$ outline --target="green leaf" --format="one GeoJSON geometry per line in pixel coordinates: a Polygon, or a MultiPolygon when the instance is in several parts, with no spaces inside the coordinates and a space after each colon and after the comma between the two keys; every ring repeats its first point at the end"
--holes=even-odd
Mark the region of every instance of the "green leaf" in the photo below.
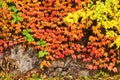
{"type": "Polygon", "coordinates": [[[34,39],[31,34],[27,33],[29,34],[26,34],[26,38],[28,42],[30,42],[34,41],[34,39]]]}
{"type": "Polygon", "coordinates": [[[38,55],[40,56],[38,57],[45,57],[43,56],[47,55],[47,51],[39,51],[38,55]]]}
{"type": "Polygon", "coordinates": [[[18,16],[17,15],[17,20],[20,21],[22,21],[22,17],[18,16]]]}
{"type": "Polygon", "coordinates": [[[28,30],[23,30],[22,34],[25,35],[31,32],[31,29],[26,29],[28,30]]]}
{"type": "Polygon", "coordinates": [[[32,80],[34,79],[35,80],[41,80],[39,77],[34,74],[33,73],[32,78],[29,79],[32,80]]]}
{"type": "Polygon", "coordinates": [[[42,42],[41,46],[45,46],[46,45],[46,41],[42,41],[42,42]]]}
{"type": "Polygon", "coordinates": [[[28,42],[30,42],[34,41],[34,38],[30,37],[32,38],[26,38],[28,42]]]}
{"type": "Polygon", "coordinates": [[[27,29],[29,30],[23,30],[22,34],[24,35],[28,42],[30,42],[35,41],[31,34],[30,33],[31,29],[27,29]]]}
{"type": "Polygon", "coordinates": [[[14,23],[18,22],[17,18],[13,18],[14,23]]]}
{"type": "Polygon", "coordinates": [[[3,1],[1,0],[0,1],[0,8],[2,8],[3,1]]]}
{"type": "Polygon", "coordinates": [[[27,39],[28,38],[31,38],[32,37],[31,34],[27,33],[29,34],[26,34],[27,39]]]}
{"type": "Polygon", "coordinates": [[[12,15],[14,23],[15,22],[22,21],[22,17],[18,15],[20,14],[16,13],[13,15],[12,15]]]}
{"type": "Polygon", "coordinates": [[[44,41],[40,39],[41,40],[37,41],[37,45],[41,46],[45,46],[46,45],[46,41],[44,41]]]}
{"type": "Polygon", "coordinates": [[[11,6],[7,9],[12,10],[15,12],[17,12],[18,11],[16,7],[15,6],[11,6]]]}

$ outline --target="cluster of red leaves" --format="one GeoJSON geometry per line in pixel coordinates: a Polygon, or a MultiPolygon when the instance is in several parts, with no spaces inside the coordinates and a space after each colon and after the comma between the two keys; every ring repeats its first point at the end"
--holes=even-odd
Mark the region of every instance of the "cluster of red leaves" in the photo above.
{"type": "Polygon", "coordinates": [[[46,41],[46,45],[45,47],[39,46],[36,45],[36,42],[30,43],[35,46],[36,49],[42,50],[46,50],[48,51],[48,55],[45,57],[49,60],[55,60],[57,58],[63,58],[67,55],[69,55],[74,54],[75,50],[78,50],[79,52],[79,47],[81,46],[76,47],[76,45],[81,45],[77,43],[74,43],[78,41],[83,37],[82,29],[83,25],[81,24],[74,24],[76,25],[68,24],[66,25],[63,20],[63,19],[67,14],[69,12],[73,12],[81,8],[80,2],[79,1],[81,0],[70,1],[72,0],[65,1],[55,0],[51,1],[46,1],[42,0],[44,1],[33,2],[21,1],[14,2],[16,3],[16,6],[21,13],[20,15],[24,18],[23,19],[24,22],[20,24],[25,26],[24,29],[29,29],[33,30],[30,32],[32,33],[34,38],[37,40],[37,39],[41,39],[46,41]],[[77,4],[78,6],[74,5],[77,4]],[[74,46],[74,48],[71,47],[74,46]]]}
{"type": "Polygon", "coordinates": [[[118,58],[118,56],[116,54],[116,50],[112,49],[108,50],[103,47],[97,48],[93,47],[91,52],[90,53],[91,58],[92,56],[92,61],[90,65],[88,67],[89,69],[93,69],[94,70],[99,68],[102,69],[108,69],[109,71],[118,72],[116,66],[118,58]],[[113,69],[116,68],[116,70],[113,69]]]}
{"type": "Polygon", "coordinates": [[[119,64],[119,50],[116,50],[115,46],[114,48],[113,46],[112,48],[108,46],[114,41],[112,40],[116,40],[112,37],[108,37],[106,38],[102,33],[101,35],[101,31],[100,29],[96,29],[96,30],[94,29],[98,27],[94,27],[93,30],[93,36],[92,34],[89,38],[89,41],[87,47],[88,48],[87,51],[89,54],[90,55],[86,55],[90,57],[90,56],[92,57],[92,61],[91,64],[88,65],[89,70],[90,69],[94,69],[93,70],[100,68],[101,69],[106,69],[110,71],[117,72],[118,72],[116,64],[119,64]],[[97,31],[97,35],[96,33],[97,31]]]}

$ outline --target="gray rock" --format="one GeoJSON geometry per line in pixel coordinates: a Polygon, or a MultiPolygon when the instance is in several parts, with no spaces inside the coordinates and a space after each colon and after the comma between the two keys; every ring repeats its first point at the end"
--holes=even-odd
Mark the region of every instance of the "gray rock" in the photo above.
{"type": "Polygon", "coordinates": [[[81,76],[90,76],[89,73],[89,71],[87,70],[81,70],[77,73],[81,76]]]}
{"type": "Polygon", "coordinates": [[[64,67],[64,61],[60,60],[56,60],[58,61],[52,61],[51,63],[52,67],[64,67]]]}
{"type": "Polygon", "coordinates": [[[10,59],[12,59],[17,62],[18,65],[18,70],[21,71],[22,73],[26,73],[28,71],[33,68],[33,59],[29,55],[28,53],[24,53],[23,49],[23,50],[21,45],[18,45],[17,47],[11,48],[11,53],[9,57],[10,59]],[[16,48],[17,48],[17,49],[16,48]],[[17,51],[16,51],[17,50],[17,51]]]}

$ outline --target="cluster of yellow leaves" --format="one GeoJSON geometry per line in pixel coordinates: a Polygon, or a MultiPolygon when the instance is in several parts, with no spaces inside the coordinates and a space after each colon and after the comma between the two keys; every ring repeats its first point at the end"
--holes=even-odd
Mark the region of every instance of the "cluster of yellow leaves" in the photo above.
{"type": "MultiPolygon", "coordinates": [[[[64,22],[69,23],[77,23],[79,18],[82,18],[82,20],[86,20],[89,19],[93,20],[97,20],[97,26],[101,27],[102,26],[106,31],[106,35],[104,36],[109,37],[115,37],[117,36],[116,40],[109,46],[112,47],[115,43],[117,46],[117,50],[120,46],[120,35],[117,33],[120,33],[120,4],[119,6],[120,1],[118,0],[106,0],[104,4],[104,2],[101,2],[101,0],[96,1],[96,4],[93,4],[93,1],[90,1],[90,5],[89,3],[87,7],[84,3],[81,4],[85,7],[84,8],[76,11],[77,12],[72,13],[68,13],[68,17],[67,15],[64,19],[64,22]],[[118,31],[111,30],[113,29],[116,28],[117,30],[118,31]]],[[[97,34],[100,32],[95,33],[97,34]]]]}
{"type": "Polygon", "coordinates": [[[68,15],[64,18],[64,22],[66,23],[70,23],[74,24],[72,23],[77,23],[79,18],[80,10],[77,11],[73,13],[68,13],[68,15]]]}
{"type": "Polygon", "coordinates": [[[115,43],[117,47],[117,50],[120,46],[120,35],[118,36],[117,36],[116,40],[109,46],[112,47],[115,43]]]}
{"type": "Polygon", "coordinates": [[[108,19],[107,21],[102,21],[101,20],[102,24],[106,30],[106,37],[110,37],[108,36],[112,37],[116,37],[117,36],[116,40],[109,46],[112,47],[115,43],[117,47],[117,50],[120,46],[120,35],[116,34],[118,33],[112,30],[108,30],[108,29],[112,29],[116,28],[119,34],[120,32],[120,14],[119,7],[120,9],[119,0],[112,0],[110,1],[106,1],[105,8],[106,6],[106,12],[110,13],[109,14],[105,15],[107,16],[107,15],[112,19],[108,19]],[[109,15],[110,14],[110,17],[109,15]]]}

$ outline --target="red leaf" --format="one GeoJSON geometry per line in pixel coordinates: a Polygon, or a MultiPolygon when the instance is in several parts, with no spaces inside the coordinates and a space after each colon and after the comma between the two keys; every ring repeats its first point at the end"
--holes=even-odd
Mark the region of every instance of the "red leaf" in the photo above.
{"type": "Polygon", "coordinates": [[[14,41],[14,45],[17,44],[17,41],[14,41]]]}
{"type": "Polygon", "coordinates": [[[86,50],[89,52],[91,52],[91,49],[86,50]]]}
{"type": "Polygon", "coordinates": [[[55,47],[59,47],[59,44],[55,44],[55,47]]]}
{"type": "Polygon", "coordinates": [[[52,51],[52,49],[48,49],[48,53],[51,53],[52,51]]]}
{"type": "Polygon", "coordinates": [[[76,44],[76,47],[79,48],[81,47],[80,44],[76,44]]]}
{"type": "Polygon", "coordinates": [[[8,46],[5,42],[3,46],[5,47],[3,48],[8,48],[8,46]]]}
{"type": "Polygon", "coordinates": [[[72,55],[72,58],[75,59],[76,59],[76,55],[72,55]]]}
{"type": "Polygon", "coordinates": [[[86,47],[89,48],[89,49],[93,47],[89,45],[86,47]]]}
{"type": "Polygon", "coordinates": [[[80,53],[79,55],[78,53],[77,58],[80,59],[82,58],[80,53]]]}
{"type": "Polygon", "coordinates": [[[3,47],[0,47],[0,53],[3,52],[3,47]]]}
{"type": "Polygon", "coordinates": [[[86,52],[87,48],[83,48],[82,51],[85,52],[86,52]]]}
{"type": "Polygon", "coordinates": [[[113,72],[117,73],[118,71],[119,70],[115,67],[111,70],[113,70],[113,72]]]}
{"type": "Polygon", "coordinates": [[[71,47],[74,48],[75,46],[75,44],[71,44],[71,47]]]}
{"type": "Polygon", "coordinates": [[[91,53],[90,51],[90,56],[93,56],[94,54],[93,50],[91,53]]]}
{"type": "Polygon", "coordinates": [[[102,55],[104,54],[100,53],[99,52],[98,57],[102,57],[102,55]]]}
{"type": "Polygon", "coordinates": [[[69,50],[70,55],[71,54],[74,54],[74,50],[69,50]]]}
{"type": "Polygon", "coordinates": [[[82,58],[86,57],[84,56],[86,55],[81,55],[82,58]]]}
{"type": "Polygon", "coordinates": [[[86,62],[88,60],[85,58],[84,57],[83,62],[86,62]]]}
{"type": "Polygon", "coordinates": [[[93,69],[96,70],[98,69],[98,66],[93,66],[93,69]]]}
{"type": "Polygon", "coordinates": [[[117,60],[118,59],[114,58],[113,57],[112,62],[116,62],[117,60]]]}
{"type": "Polygon", "coordinates": [[[10,41],[8,45],[11,46],[15,45],[14,44],[14,43],[10,41]]]}
{"type": "Polygon", "coordinates": [[[1,45],[5,42],[3,40],[0,40],[0,45],[1,45]]]}
{"type": "Polygon", "coordinates": [[[58,51],[54,54],[61,55],[61,53],[62,52],[58,51]]]}
{"type": "Polygon", "coordinates": [[[60,54],[59,57],[63,59],[64,58],[64,54],[60,54]]]}
{"type": "Polygon", "coordinates": [[[92,57],[88,57],[87,60],[87,61],[91,61],[92,59],[92,57]]]}

